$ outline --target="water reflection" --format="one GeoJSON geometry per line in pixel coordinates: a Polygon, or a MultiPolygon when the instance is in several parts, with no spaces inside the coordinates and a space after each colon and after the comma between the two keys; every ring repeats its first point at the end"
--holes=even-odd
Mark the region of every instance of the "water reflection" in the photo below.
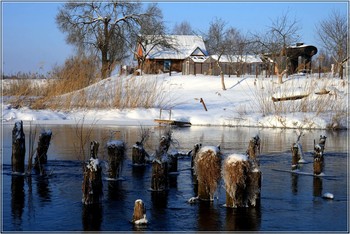
{"type": "Polygon", "coordinates": [[[123,187],[122,181],[108,181],[108,199],[112,201],[124,201],[126,197],[125,190],[123,187]]]}
{"type": "Polygon", "coordinates": [[[86,231],[97,231],[101,230],[101,224],[103,220],[103,209],[101,204],[95,204],[91,205],[83,205],[82,210],[82,218],[83,230],[86,231]]]}
{"type": "Polygon", "coordinates": [[[20,231],[18,230],[22,230],[22,216],[25,204],[25,200],[24,181],[24,176],[19,176],[13,175],[11,179],[11,203],[12,223],[13,225],[15,230],[20,231]]]}
{"type": "Polygon", "coordinates": [[[221,230],[221,218],[219,214],[219,212],[213,204],[215,202],[205,201],[200,201],[198,204],[198,230],[201,231],[210,231],[221,230]]]}
{"type": "Polygon", "coordinates": [[[51,202],[51,190],[49,186],[49,179],[45,176],[35,176],[35,178],[37,185],[37,192],[40,198],[41,198],[40,201],[43,202],[51,202]]]}
{"type": "Polygon", "coordinates": [[[313,182],[313,196],[317,197],[321,197],[322,195],[322,179],[318,177],[315,177],[314,175],[313,182]]]}
{"type": "Polygon", "coordinates": [[[291,186],[292,192],[295,196],[298,192],[298,175],[294,173],[291,173],[291,186]]]}
{"type": "Polygon", "coordinates": [[[257,207],[241,208],[227,208],[226,211],[226,225],[225,230],[230,231],[255,231],[260,230],[261,224],[261,210],[260,206],[255,206],[257,207]]]}

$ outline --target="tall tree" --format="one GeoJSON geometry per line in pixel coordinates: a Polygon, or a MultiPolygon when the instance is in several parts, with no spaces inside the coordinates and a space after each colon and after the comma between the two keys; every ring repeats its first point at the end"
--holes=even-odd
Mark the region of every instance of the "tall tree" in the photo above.
{"type": "Polygon", "coordinates": [[[175,35],[193,35],[194,33],[194,32],[189,22],[188,21],[184,21],[179,24],[177,22],[174,26],[172,34],[173,33],[175,35]]]}
{"type": "Polygon", "coordinates": [[[227,23],[221,19],[219,18],[215,18],[210,24],[206,37],[205,41],[207,50],[209,54],[213,55],[217,55],[217,67],[219,68],[221,77],[222,89],[226,90],[225,84],[224,81],[224,76],[220,62],[221,57],[227,52],[229,44],[229,40],[227,40],[227,33],[226,29],[227,23]]]}
{"type": "Polygon", "coordinates": [[[166,28],[164,24],[163,17],[161,10],[158,8],[157,4],[152,4],[148,6],[145,14],[141,17],[140,24],[140,31],[134,31],[134,35],[130,35],[129,39],[125,38],[128,44],[130,49],[138,61],[140,70],[141,68],[141,74],[142,74],[147,56],[157,47],[162,49],[173,48],[173,43],[170,38],[170,37],[166,35],[166,28]],[[135,42],[137,42],[137,47],[135,51],[135,42]]]}
{"type": "Polygon", "coordinates": [[[298,33],[300,29],[298,23],[296,19],[290,19],[289,15],[286,13],[272,21],[266,33],[261,35],[257,34],[254,37],[258,47],[261,47],[262,53],[267,54],[269,58],[273,60],[275,65],[275,70],[277,74],[279,83],[283,83],[283,76],[287,73],[289,61],[286,52],[288,47],[297,42],[300,38],[298,33]]]}
{"type": "Polygon", "coordinates": [[[328,53],[331,54],[333,59],[336,64],[339,75],[343,80],[344,63],[349,59],[349,54],[347,54],[348,50],[348,44],[349,36],[347,16],[341,14],[337,11],[333,11],[328,17],[328,18],[321,21],[316,27],[316,32],[323,46],[328,53]]]}
{"type": "Polygon", "coordinates": [[[101,62],[101,77],[104,78],[110,76],[116,65],[127,57],[127,48],[125,38],[128,38],[134,30],[139,30],[142,17],[148,13],[142,12],[142,4],[139,2],[118,1],[115,0],[106,2],[101,1],[81,2],[68,2],[61,7],[56,17],[56,22],[59,28],[62,32],[67,33],[67,42],[74,45],[80,50],[88,50],[93,49],[99,55],[101,62]]]}

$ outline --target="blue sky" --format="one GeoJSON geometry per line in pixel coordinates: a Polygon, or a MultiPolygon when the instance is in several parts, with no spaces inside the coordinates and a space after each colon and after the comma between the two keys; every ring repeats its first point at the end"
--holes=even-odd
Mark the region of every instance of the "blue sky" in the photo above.
{"type": "MultiPolygon", "coordinates": [[[[262,32],[270,25],[273,20],[288,12],[289,16],[299,21],[301,41],[308,44],[319,45],[315,33],[315,25],[322,20],[326,19],[333,10],[337,10],[344,14],[348,13],[348,1],[332,2],[213,2],[194,2],[190,3],[180,2],[170,2],[166,1],[158,4],[161,9],[167,26],[171,30],[175,24],[187,20],[194,30],[202,32],[206,32],[211,21],[216,17],[223,19],[230,25],[240,30],[244,33],[253,32],[262,32]]],[[[42,2],[2,2],[2,54],[3,70],[5,74],[13,74],[20,71],[25,72],[37,72],[44,73],[51,70],[55,64],[61,65],[67,57],[74,54],[74,48],[65,42],[65,35],[59,31],[55,22],[55,17],[58,11],[59,6],[64,3],[42,2]]]]}

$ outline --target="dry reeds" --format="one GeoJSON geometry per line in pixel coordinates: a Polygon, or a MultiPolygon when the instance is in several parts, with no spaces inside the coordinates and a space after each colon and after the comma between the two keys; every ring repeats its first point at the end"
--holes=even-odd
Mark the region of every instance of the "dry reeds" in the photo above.
{"type": "MultiPolygon", "coordinates": [[[[347,98],[347,90],[342,85],[340,81],[335,79],[320,79],[311,77],[309,78],[293,78],[286,81],[282,84],[277,84],[270,81],[261,81],[264,85],[263,89],[258,85],[250,89],[254,101],[251,107],[254,110],[258,110],[263,116],[270,115],[274,115],[278,116],[293,113],[312,113],[316,116],[324,114],[333,113],[333,122],[329,128],[335,128],[340,125],[340,122],[346,118],[347,102],[345,101],[347,98]],[[308,95],[305,99],[274,102],[270,99],[273,97],[286,97],[295,96],[302,94],[308,95]],[[321,95],[317,93],[321,90],[327,90],[329,93],[321,95]]],[[[282,117],[280,121],[284,121],[282,117]]]]}

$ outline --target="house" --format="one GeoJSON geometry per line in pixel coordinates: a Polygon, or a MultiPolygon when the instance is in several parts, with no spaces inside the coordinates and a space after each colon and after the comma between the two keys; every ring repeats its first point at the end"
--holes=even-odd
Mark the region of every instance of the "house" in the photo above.
{"type": "Polygon", "coordinates": [[[223,55],[219,57],[218,55],[211,55],[207,62],[211,64],[211,70],[210,74],[215,75],[220,75],[220,70],[217,64],[218,60],[222,71],[225,75],[236,75],[238,76],[244,74],[255,75],[260,74],[263,68],[263,62],[259,55],[223,55]]]}
{"type": "Polygon", "coordinates": [[[149,73],[169,72],[171,71],[182,72],[184,68],[183,64],[186,59],[190,59],[194,63],[199,63],[207,58],[207,53],[205,45],[203,40],[201,36],[193,35],[177,35],[155,36],[150,35],[146,36],[144,41],[139,43],[138,48],[137,46],[136,51],[138,59],[138,65],[140,69],[143,69],[144,72],[149,73]],[[167,42],[165,43],[161,43],[160,37],[167,42]],[[140,58],[144,58],[143,62],[140,58]],[[142,62],[144,63],[142,68],[142,62]]]}

